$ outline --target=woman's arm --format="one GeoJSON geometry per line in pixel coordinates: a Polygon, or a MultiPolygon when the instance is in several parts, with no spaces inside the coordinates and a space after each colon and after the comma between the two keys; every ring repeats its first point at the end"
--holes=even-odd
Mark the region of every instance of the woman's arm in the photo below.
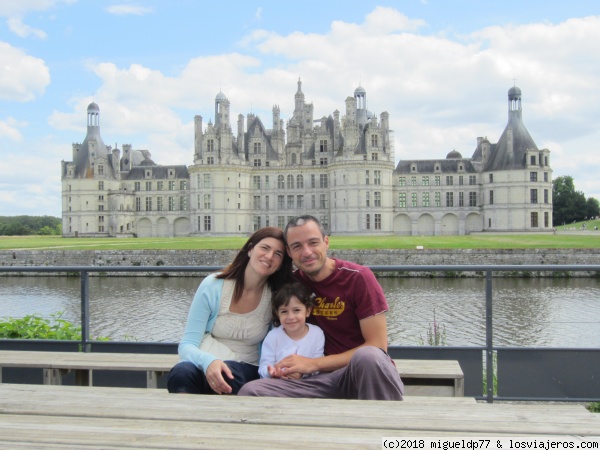
{"type": "Polygon", "coordinates": [[[218,358],[199,349],[199,346],[206,332],[210,332],[217,316],[220,304],[220,297],[223,284],[223,280],[216,279],[212,274],[203,280],[198,288],[191,304],[183,337],[178,347],[178,352],[182,361],[190,361],[206,373],[208,366],[218,358]]]}

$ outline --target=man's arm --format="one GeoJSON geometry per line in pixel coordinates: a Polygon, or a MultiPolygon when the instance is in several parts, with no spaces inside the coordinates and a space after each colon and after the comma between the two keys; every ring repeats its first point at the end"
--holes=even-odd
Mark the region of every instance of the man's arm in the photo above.
{"type": "Polygon", "coordinates": [[[285,368],[285,372],[308,374],[318,371],[323,372],[330,372],[338,369],[347,366],[352,356],[357,349],[364,346],[375,346],[387,351],[387,329],[385,312],[377,315],[360,320],[360,327],[365,343],[355,348],[339,354],[325,356],[318,358],[308,358],[297,355],[290,355],[275,365],[278,367],[285,368]]]}

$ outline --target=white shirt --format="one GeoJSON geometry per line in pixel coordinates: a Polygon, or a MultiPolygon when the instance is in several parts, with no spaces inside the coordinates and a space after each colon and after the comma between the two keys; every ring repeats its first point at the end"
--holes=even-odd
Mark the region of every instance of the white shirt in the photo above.
{"type": "Polygon", "coordinates": [[[315,325],[307,324],[309,329],[306,335],[299,340],[295,340],[289,337],[281,326],[272,329],[266,336],[262,346],[259,369],[259,373],[262,378],[269,378],[268,366],[272,366],[277,362],[289,355],[296,354],[311,358],[315,358],[323,356],[324,352],[324,335],[322,329],[315,325]]]}

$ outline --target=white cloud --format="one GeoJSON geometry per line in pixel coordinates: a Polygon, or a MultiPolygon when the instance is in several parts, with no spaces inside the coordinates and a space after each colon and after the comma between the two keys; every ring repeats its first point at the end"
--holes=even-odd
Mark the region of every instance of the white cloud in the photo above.
{"type": "Polygon", "coordinates": [[[25,126],[27,124],[16,121],[14,118],[9,118],[6,120],[0,120],[0,139],[7,139],[14,142],[19,142],[23,140],[23,137],[19,129],[25,126]]]}
{"type": "Polygon", "coordinates": [[[111,14],[118,15],[136,15],[140,16],[155,12],[151,7],[138,6],[127,4],[121,4],[119,5],[113,5],[106,8],[106,11],[111,14]]]}
{"type": "Polygon", "coordinates": [[[44,39],[47,37],[46,33],[42,30],[36,29],[27,25],[22,22],[20,18],[12,17],[7,20],[10,30],[17,35],[24,38],[32,35],[40,39],[44,39]]]}
{"type": "Polygon", "coordinates": [[[37,96],[43,94],[45,89],[50,82],[50,74],[48,68],[43,60],[26,54],[21,50],[14,47],[4,42],[0,42],[0,66],[2,69],[0,72],[0,99],[23,102],[33,100],[37,96]]]}

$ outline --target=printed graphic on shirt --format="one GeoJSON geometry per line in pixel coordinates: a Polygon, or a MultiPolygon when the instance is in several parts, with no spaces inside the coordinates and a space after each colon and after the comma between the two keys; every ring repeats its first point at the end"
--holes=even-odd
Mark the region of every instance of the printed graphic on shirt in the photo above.
{"type": "Polygon", "coordinates": [[[312,312],[312,315],[317,316],[321,316],[329,318],[337,317],[344,312],[346,306],[345,302],[340,300],[338,296],[334,301],[328,301],[326,297],[322,298],[318,297],[315,300],[315,306],[312,312]]]}

